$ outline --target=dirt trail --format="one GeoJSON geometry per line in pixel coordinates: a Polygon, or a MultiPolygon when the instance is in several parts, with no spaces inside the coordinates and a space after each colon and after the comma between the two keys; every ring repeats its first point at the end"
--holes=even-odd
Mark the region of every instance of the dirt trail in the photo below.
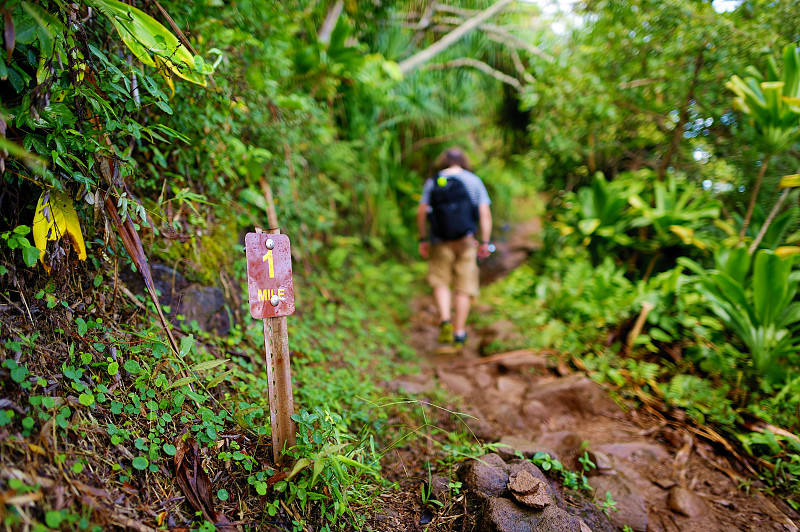
{"type": "MultiPolygon", "coordinates": [[[[525,351],[482,359],[477,347],[504,327],[502,323],[486,331],[468,330],[470,341],[464,353],[457,355],[438,355],[433,352],[439,327],[432,297],[425,297],[415,302],[412,342],[420,355],[424,377],[395,385],[408,391],[434,377],[462,406],[461,410],[477,418],[467,422],[475,435],[484,442],[502,442],[524,452],[547,450],[574,471],[582,469],[578,459],[587,451],[598,467],[590,473],[590,482],[599,494],[609,492],[620,512],[611,512],[612,522],[643,531],[797,531],[798,515],[781,501],[744,493],[735,479],[746,476],[706,441],[693,435],[683,424],[669,421],[657,414],[620,407],[602,389],[579,372],[574,372],[564,365],[557,367],[540,354],[525,351]]],[[[484,270],[487,280],[496,280],[521,263],[535,246],[533,238],[539,227],[536,221],[517,227],[484,270]]]]}

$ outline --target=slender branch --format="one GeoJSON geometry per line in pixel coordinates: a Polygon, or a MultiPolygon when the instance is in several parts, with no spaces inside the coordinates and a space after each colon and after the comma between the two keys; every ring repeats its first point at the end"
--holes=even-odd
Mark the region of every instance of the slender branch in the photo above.
{"type": "Polygon", "coordinates": [[[459,15],[465,17],[472,17],[480,13],[480,11],[460,8],[439,3],[436,3],[432,5],[436,11],[441,12],[454,14],[459,15]]]}
{"type": "Polygon", "coordinates": [[[436,43],[399,63],[399,68],[402,73],[406,74],[421,66],[459,40],[467,34],[478,27],[481,23],[495,15],[504,9],[512,0],[499,0],[489,8],[475,16],[467,20],[461,25],[446,35],[436,43]]]}
{"type": "Polygon", "coordinates": [[[511,48],[511,58],[516,70],[526,83],[531,84],[536,83],[536,79],[531,74],[527,72],[516,49],[511,48]]]}
{"type": "Polygon", "coordinates": [[[521,83],[517,79],[491,67],[490,65],[472,58],[463,58],[452,60],[442,64],[433,64],[427,65],[426,69],[431,70],[441,70],[466,66],[475,68],[483,72],[504,83],[511,85],[519,91],[522,87],[521,83]]]}
{"type": "Polygon", "coordinates": [[[739,235],[739,243],[741,243],[743,239],[750,222],[754,208],[764,175],[770,160],[772,156],[767,156],[762,163],[748,206],[744,220],[739,235]]]}
{"type": "Polygon", "coordinates": [[[769,227],[773,221],[790,191],[790,188],[784,189],[776,203],[773,207],[767,218],[763,224],[756,238],[753,242],[748,250],[748,254],[752,255],[756,250],[763,239],[769,227]]]}
{"type": "Polygon", "coordinates": [[[323,44],[328,44],[333,30],[334,29],[344,7],[344,0],[337,0],[330,10],[327,14],[322,26],[321,27],[318,34],[318,41],[323,44]]]}
{"type": "Polygon", "coordinates": [[[665,81],[668,79],[664,77],[658,78],[647,78],[635,80],[628,82],[620,83],[618,86],[619,89],[625,89],[634,88],[651,84],[665,81]]]}
{"type": "Polygon", "coordinates": [[[524,49],[533,55],[537,56],[550,63],[554,63],[555,59],[550,55],[545,52],[538,47],[529,43],[518,37],[502,29],[501,27],[492,25],[481,25],[479,29],[486,31],[489,39],[504,44],[513,48],[524,49]]]}

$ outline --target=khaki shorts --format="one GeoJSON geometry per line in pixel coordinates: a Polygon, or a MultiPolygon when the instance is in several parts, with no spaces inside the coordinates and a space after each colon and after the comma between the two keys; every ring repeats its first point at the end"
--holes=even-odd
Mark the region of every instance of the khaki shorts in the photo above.
{"type": "Polygon", "coordinates": [[[435,288],[441,286],[452,286],[453,291],[476,297],[479,293],[479,272],[477,264],[477,246],[474,237],[468,236],[460,240],[435,244],[431,247],[427,280],[431,287],[435,288]]]}

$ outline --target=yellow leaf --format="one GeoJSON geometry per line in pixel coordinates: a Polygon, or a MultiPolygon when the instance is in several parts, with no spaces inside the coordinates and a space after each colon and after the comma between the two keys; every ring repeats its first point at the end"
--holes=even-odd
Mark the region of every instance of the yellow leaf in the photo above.
{"type": "Polygon", "coordinates": [[[161,74],[170,90],[170,98],[174,97],[175,93],[175,88],[174,83],[172,77],[172,72],[169,67],[160,56],[154,55],[153,57],[159,73],[161,74]]]}
{"type": "Polygon", "coordinates": [[[696,247],[701,250],[705,250],[707,246],[704,242],[695,237],[691,239],[691,243],[696,247]]]}
{"type": "Polygon", "coordinates": [[[764,82],[760,83],[760,87],[764,90],[772,90],[781,89],[785,86],[785,82],[781,81],[774,81],[770,82],[764,82]]]}
{"type": "Polygon", "coordinates": [[[733,236],[737,234],[733,226],[729,223],[718,219],[713,221],[713,225],[718,228],[725,232],[729,236],[733,236]]]}
{"type": "MultiPolygon", "coordinates": [[[[81,260],[86,260],[87,256],[85,246],[76,211],[69,196],[54,190],[45,190],[40,197],[36,209],[33,222],[33,234],[35,245],[40,251],[40,259],[42,261],[48,241],[61,239],[63,237],[67,237],[81,260]]],[[[49,266],[45,265],[45,269],[50,272],[49,266]]]]}
{"type": "Polygon", "coordinates": [[[792,188],[800,186],[800,174],[794,174],[788,175],[782,177],[779,183],[779,188],[792,188]]]}
{"type": "Polygon", "coordinates": [[[791,255],[800,254],[800,247],[796,246],[782,246],[775,249],[775,254],[782,259],[791,255]]]}
{"type": "Polygon", "coordinates": [[[668,228],[674,233],[682,240],[684,244],[688,245],[692,244],[694,236],[694,232],[692,229],[677,225],[672,225],[668,228]]]}

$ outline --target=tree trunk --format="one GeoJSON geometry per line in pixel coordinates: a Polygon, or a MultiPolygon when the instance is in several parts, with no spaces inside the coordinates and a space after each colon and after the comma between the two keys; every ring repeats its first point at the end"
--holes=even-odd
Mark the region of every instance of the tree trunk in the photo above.
{"type": "Polygon", "coordinates": [[[685,99],[679,115],[679,122],[675,128],[669,149],[659,168],[657,176],[659,181],[662,181],[674,155],[678,148],[683,131],[683,126],[688,120],[689,107],[694,96],[694,90],[698,83],[699,75],[703,65],[704,59],[703,53],[704,47],[700,49],[696,58],[692,80],[689,85],[685,99]]]}
{"type": "Polygon", "coordinates": [[[758,175],[749,203],[739,236],[739,243],[741,243],[743,239],[750,222],[754,208],[763,178],[770,160],[771,156],[767,156],[764,160],[758,175]]]}
{"type": "Polygon", "coordinates": [[[456,42],[468,33],[476,28],[486,20],[498,13],[513,0],[499,0],[489,8],[469,19],[449,33],[436,43],[399,63],[399,67],[402,73],[406,74],[424,64],[456,42]]]}

